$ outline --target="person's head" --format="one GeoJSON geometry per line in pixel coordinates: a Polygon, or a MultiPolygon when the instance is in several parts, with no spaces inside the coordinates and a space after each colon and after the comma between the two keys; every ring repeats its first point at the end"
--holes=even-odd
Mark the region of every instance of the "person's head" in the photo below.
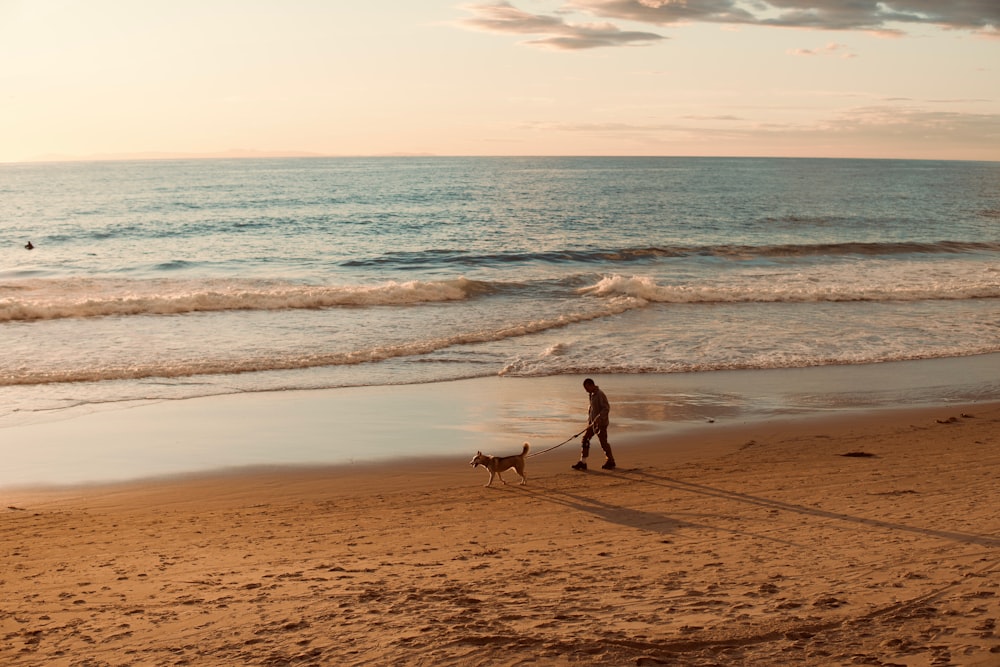
{"type": "Polygon", "coordinates": [[[588,393],[593,393],[597,386],[591,378],[588,378],[583,381],[583,385],[585,389],[588,393]]]}

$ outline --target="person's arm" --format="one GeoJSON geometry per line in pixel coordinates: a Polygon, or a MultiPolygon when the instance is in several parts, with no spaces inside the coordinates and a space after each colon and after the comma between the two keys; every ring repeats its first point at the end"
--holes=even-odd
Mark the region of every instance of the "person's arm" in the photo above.
{"type": "Polygon", "coordinates": [[[603,391],[599,391],[597,395],[598,401],[598,413],[594,423],[600,423],[607,424],[609,420],[610,404],[606,396],[603,391]]]}

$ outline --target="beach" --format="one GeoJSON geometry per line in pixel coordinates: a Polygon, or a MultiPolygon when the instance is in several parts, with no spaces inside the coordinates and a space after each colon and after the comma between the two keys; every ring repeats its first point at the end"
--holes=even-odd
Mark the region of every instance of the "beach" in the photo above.
{"type": "MultiPolygon", "coordinates": [[[[602,471],[596,445],[588,472],[571,471],[579,441],[542,453],[555,439],[534,442],[523,487],[512,470],[488,489],[486,471],[470,467],[467,456],[398,456],[344,465],[264,465],[89,485],[15,486],[1,489],[0,663],[8,665],[892,665],[1000,665],[1000,484],[1000,401],[825,410],[744,420],[704,419],[683,429],[613,431],[618,470],[602,471]]],[[[224,430],[266,403],[284,412],[283,435],[292,441],[316,424],[292,418],[300,407],[294,395],[232,396],[229,413],[207,398],[184,401],[185,409],[224,430]]],[[[131,410],[106,410],[87,415],[93,437],[105,436],[138,414],[176,420],[177,405],[168,402],[131,410]]],[[[447,414],[449,394],[421,386],[400,389],[414,412],[447,414]]],[[[5,435],[55,433],[80,419],[5,428],[5,435]]],[[[544,405],[549,390],[543,381],[517,383],[517,394],[544,405]]],[[[504,451],[489,437],[487,453],[506,454],[519,450],[520,434],[507,433],[504,451]]],[[[387,423],[407,417],[394,411],[381,417],[387,423]]],[[[355,409],[357,420],[375,418],[355,409]]]]}
{"type": "Polygon", "coordinates": [[[379,156],[375,157],[124,161],[1,165],[0,229],[8,239],[0,258],[0,666],[266,665],[999,665],[1000,521],[998,514],[1000,371],[997,163],[903,159],[379,156]],[[617,470],[605,471],[595,442],[588,472],[573,471],[586,421],[588,376],[608,394],[617,470]],[[489,474],[468,464],[475,454],[513,455],[530,442],[526,484],[484,486],[489,474]]]}

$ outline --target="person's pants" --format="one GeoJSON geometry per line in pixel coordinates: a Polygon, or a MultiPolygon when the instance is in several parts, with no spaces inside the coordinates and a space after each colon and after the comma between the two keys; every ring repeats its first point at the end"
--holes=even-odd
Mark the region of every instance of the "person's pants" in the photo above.
{"type": "Polygon", "coordinates": [[[593,425],[588,427],[583,436],[581,445],[582,449],[581,455],[583,459],[589,456],[590,442],[591,438],[596,435],[604,452],[608,459],[613,459],[611,448],[608,440],[607,433],[608,423],[593,425]]]}

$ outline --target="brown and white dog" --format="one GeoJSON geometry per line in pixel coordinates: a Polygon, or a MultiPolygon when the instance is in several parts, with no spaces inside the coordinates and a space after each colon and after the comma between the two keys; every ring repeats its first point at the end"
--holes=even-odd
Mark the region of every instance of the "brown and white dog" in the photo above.
{"type": "Polygon", "coordinates": [[[499,478],[502,483],[507,484],[500,473],[513,468],[521,478],[520,485],[526,484],[526,479],[524,470],[525,466],[525,457],[530,448],[529,443],[525,442],[521,454],[502,457],[498,457],[487,455],[477,451],[477,453],[470,462],[473,467],[482,466],[488,470],[490,475],[489,482],[485,486],[491,486],[495,476],[499,478]]]}

